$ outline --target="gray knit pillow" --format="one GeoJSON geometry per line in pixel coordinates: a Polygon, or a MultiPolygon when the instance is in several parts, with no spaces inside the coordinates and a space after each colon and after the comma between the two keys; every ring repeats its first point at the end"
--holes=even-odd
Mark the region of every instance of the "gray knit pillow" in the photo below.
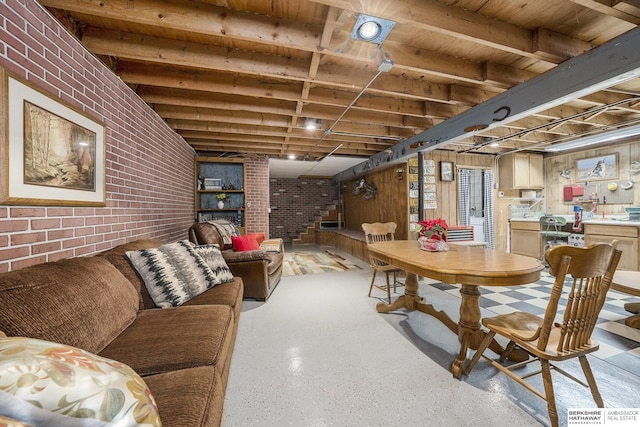
{"type": "Polygon", "coordinates": [[[195,252],[202,257],[205,262],[211,269],[215,277],[214,282],[218,284],[229,282],[234,280],[234,277],[225,260],[218,245],[214,244],[208,244],[194,247],[195,252]]]}
{"type": "Polygon", "coordinates": [[[147,289],[156,306],[163,308],[179,306],[210,288],[216,284],[216,276],[201,256],[196,253],[190,242],[187,240],[163,245],[157,248],[125,252],[144,281],[147,289]]]}

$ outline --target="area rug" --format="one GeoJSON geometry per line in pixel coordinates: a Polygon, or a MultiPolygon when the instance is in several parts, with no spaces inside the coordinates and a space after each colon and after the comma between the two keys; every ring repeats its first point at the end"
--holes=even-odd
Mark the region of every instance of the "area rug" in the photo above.
{"type": "Polygon", "coordinates": [[[334,252],[327,250],[323,252],[286,252],[284,257],[283,266],[283,276],[290,276],[331,272],[339,272],[353,270],[361,270],[362,268],[346,259],[334,252]]]}

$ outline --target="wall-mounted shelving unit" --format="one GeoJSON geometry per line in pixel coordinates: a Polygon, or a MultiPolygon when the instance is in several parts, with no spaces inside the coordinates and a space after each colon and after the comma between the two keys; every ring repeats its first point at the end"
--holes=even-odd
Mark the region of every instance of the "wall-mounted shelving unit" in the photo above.
{"type": "Polygon", "coordinates": [[[201,222],[219,219],[225,219],[235,224],[244,233],[246,225],[246,203],[244,187],[246,181],[244,160],[206,157],[196,157],[195,162],[195,214],[197,222],[201,222]],[[219,194],[225,194],[224,206],[218,206],[218,198],[219,194]]]}

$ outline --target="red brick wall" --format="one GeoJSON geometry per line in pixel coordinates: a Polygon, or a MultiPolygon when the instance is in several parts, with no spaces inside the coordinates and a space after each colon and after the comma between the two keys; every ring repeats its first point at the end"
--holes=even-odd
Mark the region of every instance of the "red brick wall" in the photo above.
{"type": "MultiPolygon", "coordinates": [[[[132,91],[94,57],[32,0],[0,2],[0,65],[17,76],[28,81],[106,124],[106,190],[107,204],[105,208],[0,206],[0,272],[17,269],[29,265],[74,256],[92,254],[131,240],[153,237],[165,242],[186,238],[188,228],[194,221],[193,150],[176,134],[132,91]]],[[[256,208],[264,209],[267,195],[254,195],[256,208]]],[[[255,168],[262,171],[263,165],[255,168]]]]}
{"type": "Polygon", "coordinates": [[[267,237],[277,237],[270,235],[269,213],[269,166],[267,158],[247,158],[245,161],[247,183],[245,188],[247,207],[247,232],[264,232],[267,237]]]}
{"type": "Polygon", "coordinates": [[[298,237],[299,233],[306,231],[306,225],[312,223],[320,213],[337,200],[337,187],[328,179],[295,179],[275,178],[270,180],[271,204],[270,224],[271,236],[282,238],[286,243],[298,237]]]}

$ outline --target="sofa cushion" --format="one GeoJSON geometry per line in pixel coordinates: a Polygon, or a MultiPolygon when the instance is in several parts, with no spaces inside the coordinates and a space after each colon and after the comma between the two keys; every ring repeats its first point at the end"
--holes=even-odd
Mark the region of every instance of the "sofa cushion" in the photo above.
{"type": "Polygon", "coordinates": [[[96,256],[105,258],[119,270],[131,283],[139,294],[140,304],[139,309],[157,308],[145,286],[144,281],[136,270],[127,256],[125,252],[161,247],[161,242],[155,239],[140,239],[120,245],[96,255],[96,256]]]}
{"type": "Polygon", "coordinates": [[[194,247],[194,251],[202,258],[212,271],[215,277],[214,284],[219,284],[229,282],[234,280],[234,277],[225,260],[218,245],[203,245],[194,247]]]}
{"type": "Polygon", "coordinates": [[[151,297],[157,306],[163,308],[178,306],[208,289],[216,284],[216,277],[211,269],[195,251],[191,244],[187,240],[163,245],[157,248],[126,252],[126,254],[142,278],[151,297]]]}
{"type": "Polygon", "coordinates": [[[283,241],[281,238],[276,238],[272,239],[268,239],[263,241],[260,245],[260,249],[269,252],[282,253],[284,252],[283,241]]]}
{"type": "Polygon", "coordinates": [[[256,239],[254,235],[245,235],[241,236],[231,236],[234,251],[240,252],[247,251],[256,250],[260,249],[260,246],[256,239]]]}
{"type": "Polygon", "coordinates": [[[207,427],[219,427],[222,422],[222,418],[225,388],[217,370],[210,366],[177,370],[145,377],[145,381],[150,389],[158,405],[160,416],[165,426],[175,426],[188,427],[192,426],[207,427]]]}
{"type": "Polygon", "coordinates": [[[231,307],[236,324],[240,316],[244,292],[244,286],[242,278],[236,276],[233,281],[218,285],[210,289],[185,303],[184,306],[197,305],[225,305],[231,307]]]}
{"type": "Polygon", "coordinates": [[[231,308],[227,306],[211,305],[200,305],[198,306],[185,306],[160,310],[145,310],[141,312],[135,322],[100,353],[101,356],[121,361],[143,376],[180,369],[201,366],[215,366],[221,370],[231,353],[235,323],[231,308]]]}
{"type": "Polygon", "coordinates": [[[161,426],[156,404],[144,381],[129,367],[122,363],[95,355],[78,348],[42,340],[22,337],[8,337],[0,340],[0,407],[11,417],[37,425],[52,425],[79,426],[98,425],[139,426],[161,426]]]}
{"type": "Polygon", "coordinates": [[[57,342],[81,348],[93,353],[99,352],[135,320],[140,300],[135,290],[123,275],[105,259],[94,257],[78,257],[23,268],[0,275],[0,329],[9,336],[24,336],[57,342]]]}
{"type": "Polygon", "coordinates": [[[262,243],[265,239],[265,233],[263,232],[253,232],[255,233],[250,233],[250,235],[254,236],[258,244],[263,244],[262,243]]]}
{"type": "Polygon", "coordinates": [[[232,307],[234,310],[241,305],[243,290],[243,280],[239,277],[235,277],[233,281],[221,284],[216,286],[186,302],[183,306],[198,305],[226,305],[232,307]]]}
{"type": "MultiPolygon", "coordinates": [[[[222,249],[231,249],[233,246],[231,236],[239,236],[240,232],[236,226],[228,221],[224,220],[220,220],[216,221],[209,221],[208,223],[214,226],[214,227],[222,239],[223,243],[222,249]]],[[[210,243],[209,241],[205,243],[210,243]]]]}

